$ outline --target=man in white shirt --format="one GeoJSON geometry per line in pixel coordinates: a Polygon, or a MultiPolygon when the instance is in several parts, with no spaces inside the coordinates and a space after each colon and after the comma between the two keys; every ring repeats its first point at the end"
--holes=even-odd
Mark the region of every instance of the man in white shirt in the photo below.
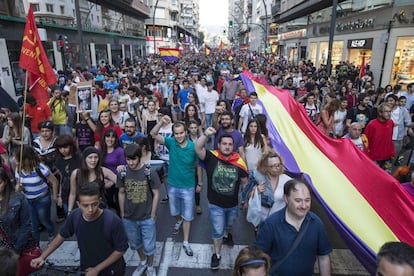
{"type": "Polygon", "coordinates": [[[201,105],[204,107],[206,120],[205,124],[205,128],[212,126],[212,121],[213,115],[215,111],[216,104],[219,99],[219,95],[217,91],[213,89],[213,83],[211,82],[207,82],[207,89],[203,94],[201,100],[201,105]]]}
{"type": "Polygon", "coordinates": [[[253,118],[257,115],[263,113],[263,109],[262,106],[258,105],[257,102],[258,97],[256,92],[251,92],[249,96],[250,102],[251,103],[244,104],[240,111],[240,118],[238,128],[239,132],[240,131],[244,134],[246,130],[248,123],[249,120],[253,118]]]}

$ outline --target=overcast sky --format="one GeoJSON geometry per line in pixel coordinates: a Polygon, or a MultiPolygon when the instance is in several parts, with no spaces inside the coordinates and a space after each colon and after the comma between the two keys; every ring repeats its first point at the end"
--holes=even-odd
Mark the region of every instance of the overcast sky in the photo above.
{"type": "Polygon", "coordinates": [[[200,23],[199,21],[201,27],[206,26],[226,26],[228,23],[228,0],[200,0],[200,23]]]}

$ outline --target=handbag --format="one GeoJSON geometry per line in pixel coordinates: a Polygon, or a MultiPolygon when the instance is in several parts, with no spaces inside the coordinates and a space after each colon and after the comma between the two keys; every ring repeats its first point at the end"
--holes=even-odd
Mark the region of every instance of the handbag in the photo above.
{"type": "Polygon", "coordinates": [[[256,227],[258,226],[261,221],[262,216],[262,212],[261,199],[258,190],[257,186],[256,186],[253,192],[253,194],[249,200],[249,202],[246,219],[256,227]]]}
{"type": "MultiPolygon", "coordinates": [[[[26,249],[25,249],[21,252],[19,257],[18,262],[17,276],[25,276],[30,274],[41,269],[42,268],[34,268],[30,266],[31,260],[32,260],[38,257],[42,254],[42,251],[35,240],[32,239],[28,244],[26,249]]],[[[9,241],[3,229],[0,226],[0,237],[1,235],[3,241],[7,246],[9,249],[13,249],[14,247],[9,241]]]]}

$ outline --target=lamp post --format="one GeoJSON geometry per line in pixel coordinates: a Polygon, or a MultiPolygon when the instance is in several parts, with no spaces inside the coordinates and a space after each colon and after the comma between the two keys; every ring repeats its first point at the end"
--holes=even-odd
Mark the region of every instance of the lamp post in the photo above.
{"type": "Polygon", "coordinates": [[[75,0],[76,18],[77,18],[76,23],[77,21],[77,28],[79,39],[80,48],[79,52],[80,58],[80,66],[82,69],[85,63],[84,46],[83,34],[82,27],[82,21],[79,4],[79,0],[75,0]]]}
{"type": "Polygon", "coordinates": [[[155,26],[155,17],[156,9],[158,5],[159,0],[156,0],[154,7],[153,14],[153,35],[154,51],[154,56],[156,53],[156,41],[155,26]]]}
{"type": "Polygon", "coordinates": [[[264,30],[265,34],[265,54],[267,49],[268,32],[268,19],[267,6],[265,0],[262,0],[264,6],[265,14],[265,26],[264,30]]]}
{"type": "Polygon", "coordinates": [[[328,49],[327,68],[327,76],[330,77],[332,72],[332,53],[334,34],[335,32],[336,16],[337,11],[336,13],[337,8],[338,0],[333,0],[332,8],[332,12],[330,26],[329,36],[328,49]]]}

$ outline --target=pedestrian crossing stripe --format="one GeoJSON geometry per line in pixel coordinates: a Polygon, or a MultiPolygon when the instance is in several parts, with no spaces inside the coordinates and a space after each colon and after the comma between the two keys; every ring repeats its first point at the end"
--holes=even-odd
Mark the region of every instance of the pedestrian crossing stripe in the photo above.
{"type": "MultiPolygon", "coordinates": [[[[156,251],[154,257],[154,265],[157,269],[159,276],[163,276],[168,274],[168,268],[209,269],[210,267],[211,257],[213,253],[213,244],[190,243],[194,256],[190,257],[186,255],[182,247],[182,243],[174,241],[169,237],[165,242],[156,242],[156,251]]],[[[360,264],[351,252],[347,249],[335,249],[331,255],[331,260],[332,274],[353,275],[369,275],[366,271],[360,264]]],[[[66,241],[54,252],[47,259],[57,266],[66,267],[78,267],[80,257],[78,247],[76,241],[66,241]]],[[[221,253],[220,269],[224,269],[231,270],[237,257],[239,251],[247,245],[235,245],[231,247],[223,245],[221,253]]],[[[139,261],[139,257],[136,251],[128,249],[124,256],[127,267],[136,267],[139,261]]],[[[41,249],[45,249],[47,242],[40,242],[41,249]]],[[[318,273],[318,268],[316,264],[314,272],[318,273]]]]}

